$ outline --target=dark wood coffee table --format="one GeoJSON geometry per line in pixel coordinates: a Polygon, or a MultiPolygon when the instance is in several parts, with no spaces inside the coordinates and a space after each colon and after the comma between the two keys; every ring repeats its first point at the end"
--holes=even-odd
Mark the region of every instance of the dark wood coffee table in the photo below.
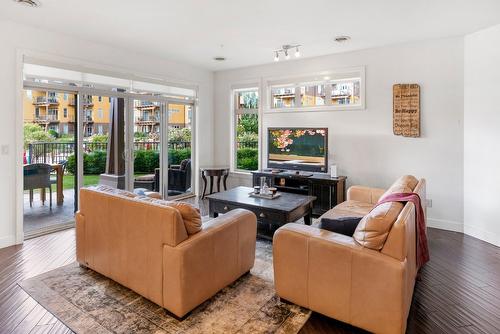
{"type": "Polygon", "coordinates": [[[294,222],[303,217],[306,225],[310,225],[312,212],[313,202],[317,197],[290,193],[280,192],[280,197],[273,199],[267,199],[251,197],[248,194],[254,190],[248,187],[238,187],[225,191],[207,196],[209,203],[209,213],[210,217],[215,217],[234,209],[241,208],[249,210],[256,214],[258,223],[258,236],[266,238],[272,238],[275,230],[284,224],[294,222]]]}

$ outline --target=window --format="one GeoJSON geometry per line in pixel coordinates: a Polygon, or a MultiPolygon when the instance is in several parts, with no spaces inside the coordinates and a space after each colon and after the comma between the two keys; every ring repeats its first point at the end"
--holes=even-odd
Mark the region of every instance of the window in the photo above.
{"type": "Polygon", "coordinates": [[[68,117],[68,112],[67,108],[63,108],[63,117],[66,118],[68,117]]]}
{"type": "Polygon", "coordinates": [[[66,93],[64,93],[63,97],[64,101],[68,101],[68,94],[66,93]]]}
{"type": "Polygon", "coordinates": [[[272,89],[272,98],[273,108],[282,108],[295,107],[295,87],[277,87],[272,89]]]}
{"type": "Polygon", "coordinates": [[[334,83],[328,88],[331,89],[331,105],[356,105],[360,103],[360,81],[355,79],[353,80],[342,80],[334,83]]]}
{"type": "Polygon", "coordinates": [[[69,133],[68,128],[68,124],[63,124],[63,134],[67,134],[69,133]]]}
{"type": "Polygon", "coordinates": [[[102,102],[102,96],[98,96],[98,101],[101,102],[102,102]]]}
{"type": "Polygon", "coordinates": [[[92,136],[93,132],[92,125],[86,125],[85,132],[84,136],[85,135],[87,137],[88,137],[92,136]]]}
{"type": "Polygon", "coordinates": [[[300,92],[301,106],[305,107],[320,106],[325,105],[325,92],[324,85],[321,84],[317,85],[304,86],[300,87],[300,92]]]}
{"type": "Polygon", "coordinates": [[[234,138],[233,143],[234,161],[233,170],[246,170],[250,171],[258,169],[259,129],[258,109],[259,107],[259,96],[257,88],[233,90],[234,102],[234,138]]]}
{"type": "Polygon", "coordinates": [[[58,109],[54,108],[52,108],[48,110],[48,115],[47,119],[50,120],[54,121],[57,120],[58,116],[58,109]]]}
{"type": "Polygon", "coordinates": [[[102,108],[98,108],[98,116],[101,120],[104,116],[103,115],[103,110],[102,108]]]}
{"type": "Polygon", "coordinates": [[[277,81],[270,81],[267,83],[270,100],[266,105],[268,110],[286,110],[286,109],[298,111],[305,110],[332,110],[355,109],[364,109],[364,88],[365,72],[363,67],[357,67],[340,71],[326,75],[321,75],[290,79],[284,79],[277,81]]]}

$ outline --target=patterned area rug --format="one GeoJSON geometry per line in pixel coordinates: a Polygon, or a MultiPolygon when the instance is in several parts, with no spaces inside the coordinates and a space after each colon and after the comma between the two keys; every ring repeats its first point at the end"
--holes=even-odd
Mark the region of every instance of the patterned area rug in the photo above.
{"type": "Polygon", "coordinates": [[[250,274],[244,276],[195,309],[184,319],[180,321],[172,317],[162,308],[115,282],[91,270],[81,268],[76,264],[65,266],[22,282],[21,287],[37,301],[72,330],[77,333],[225,333],[297,333],[307,321],[312,312],[298,306],[281,303],[275,293],[273,285],[272,246],[270,242],[258,240],[257,244],[255,265],[250,274]]]}

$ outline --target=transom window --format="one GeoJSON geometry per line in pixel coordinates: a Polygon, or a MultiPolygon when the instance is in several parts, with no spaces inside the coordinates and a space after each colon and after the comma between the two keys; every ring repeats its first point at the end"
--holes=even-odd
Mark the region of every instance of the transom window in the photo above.
{"type": "Polygon", "coordinates": [[[268,82],[269,99],[268,106],[268,110],[330,110],[353,109],[364,109],[364,68],[356,68],[340,72],[333,73],[326,75],[320,75],[291,79],[285,79],[268,82]]]}

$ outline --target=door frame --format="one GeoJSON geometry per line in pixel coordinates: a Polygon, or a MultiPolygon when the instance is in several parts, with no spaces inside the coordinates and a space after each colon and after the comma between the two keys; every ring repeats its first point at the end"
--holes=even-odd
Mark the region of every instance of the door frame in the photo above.
{"type": "MultiPolygon", "coordinates": [[[[15,94],[16,110],[23,110],[23,90],[29,86],[33,89],[77,92],[83,94],[91,94],[105,96],[110,96],[110,90],[102,90],[85,87],[73,87],[37,82],[25,81],[23,73],[25,63],[51,66],[58,68],[111,76],[128,80],[136,80],[163,85],[194,90],[194,96],[188,98],[194,105],[193,123],[198,110],[199,82],[193,81],[185,81],[166,77],[161,79],[155,74],[145,72],[133,74],[123,68],[85,61],[28,49],[16,49],[16,77],[15,82],[16,90],[15,94]]],[[[23,126],[23,112],[15,112],[15,146],[13,150],[15,154],[14,162],[15,174],[14,181],[15,195],[13,213],[14,219],[13,234],[2,241],[2,245],[22,244],[24,240],[24,214],[23,168],[23,153],[24,149],[23,126]]],[[[145,95],[130,93],[116,93],[120,97],[126,98],[133,97],[139,99],[144,99],[145,95]]],[[[160,96],[148,96],[148,100],[155,101],[164,101],[168,99],[160,96]]],[[[176,102],[187,102],[183,99],[168,98],[176,102]]],[[[197,167],[197,160],[194,160],[194,171],[197,167]]],[[[81,181],[76,180],[79,187],[81,181]]],[[[197,185],[194,190],[197,194],[197,185]]],[[[82,159],[77,159],[83,164],[82,159]]],[[[193,128],[193,134],[197,129],[193,128]]],[[[193,140],[193,145],[197,144],[193,140]]],[[[83,138],[80,134],[79,138],[83,138]]]]}
{"type": "Polygon", "coordinates": [[[129,190],[133,190],[134,174],[134,101],[141,101],[156,102],[160,103],[159,118],[160,116],[160,148],[159,157],[160,177],[160,192],[165,199],[179,199],[196,196],[195,185],[196,175],[195,171],[196,135],[196,105],[195,101],[190,101],[166,98],[158,101],[154,99],[145,98],[142,95],[142,98],[130,97],[126,103],[130,111],[126,116],[126,154],[127,164],[126,183],[129,190]],[[169,117],[168,112],[169,108],[169,104],[174,104],[187,106],[191,106],[192,110],[191,127],[191,191],[184,194],[180,194],[175,196],[168,196],[168,172],[164,172],[168,170],[168,137],[169,117]]]}

